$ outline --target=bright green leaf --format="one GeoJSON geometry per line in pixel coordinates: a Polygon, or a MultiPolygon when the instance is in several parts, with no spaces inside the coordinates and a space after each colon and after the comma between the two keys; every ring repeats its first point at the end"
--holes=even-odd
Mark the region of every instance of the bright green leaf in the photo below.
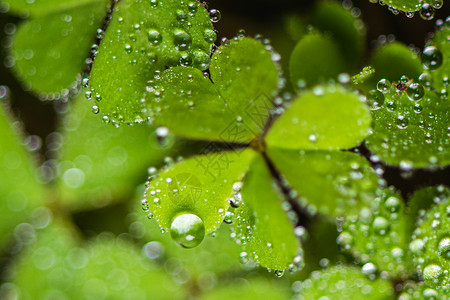
{"type": "Polygon", "coordinates": [[[88,55],[95,38],[96,31],[104,20],[108,5],[110,1],[104,0],[71,5],[66,8],[26,21],[20,25],[14,38],[12,49],[12,54],[14,61],[14,70],[20,79],[24,81],[25,85],[30,87],[37,93],[43,94],[56,93],[63,93],[63,89],[69,89],[72,84],[77,81],[79,75],[85,66],[85,59],[88,55]]]}
{"type": "Polygon", "coordinates": [[[301,95],[272,126],[267,135],[265,140],[268,145],[282,148],[293,149],[324,149],[328,150],[350,148],[358,145],[368,134],[371,120],[369,111],[366,105],[362,103],[357,95],[337,86],[327,86],[305,94],[301,95]]]}
{"type": "Polygon", "coordinates": [[[50,14],[54,12],[59,11],[69,10],[81,5],[92,4],[98,2],[105,4],[104,0],[36,0],[2,0],[1,2],[5,3],[9,8],[9,12],[11,13],[23,15],[24,14],[28,14],[32,16],[40,16],[50,14]]]}
{"type": "Polygon", "coordinates": [[[378,300],[384,300],[395,299],[394,295],[394,291],[389,281],[384,279],[370,280],[357,269],[349,267],[334,267],[320,272],[316,271],[312,273],[310,279],[305,282],[300,292],[300,299],[319,299],[323,298],[334,299],[355,299],[378,300]]]}
{"type": "Polygon", "coordinates": [[[0,134],[1,138],[0,149],[0,173],[2,174],[0,182],[0,209],[1,213],[0,224],[0,245],[2,245],[14,229],[16,225],[27,220],[36,207],[48,200],[44,196],[43,187],[37,182],[36,175],[35,162],[30,158],[31,154],[26,151],[20,135],[21,124],[12,120],[7,111],[4,103],[0,103],[0,134]]]}
{"type": "MultiPolygon", "coordinates": [[[[209,14],[201,4],[195,1],[161,0],[152,2],[148,1],[124,0],[115,5],[112,19],[101,43],[91,74],[90,86],[92,90],[92,95],[97,99],[101,112],[112,120],[130,122],[136,119],[142,119],[142,101],[154,77],[169,67],[190,64],[203,70],[208,68],[212,43],[215,41],[216,35],[212,28],[209,14]]],[[[147,99],[148,103],[154,99],[147,99]]]]}
{"type": "Polygon", "coordinates": [[[246,126],[247,122],[238,122],[236,114],[231,111],[227,105],[225,98],[220,95],[208,78],[204,76],[202,72],[194,68],[178,67],[174,67],[163,72],[160,78],[154,83],[165,90],[162,94],[160,89],[155,89],[152,93],[161,93],[161,95],[148,102],[148,107],[147,114],[151,116],[155,125],[165,125],[174,135],[197,139],[206,139],[219,141],[240,142],[248,142],[255,137],[255,133],[250,131],[246,126]],[[236,130],[241,133],[237,135],[230,134],[230,129],[233,133],[236,130]]]}
{"type": "Polygon", "coordinates": [[[338,74],[346,71],[344,59],[337,45],[330,38],[317,33],[310,33],[310,34],[303,36],[293,51],[290,58],[290,72],[291,80],[294,86],[298,85],[299,80],[304,80],[309,86],[313,86],[321,82],[324,82],[332,78],[336,78],[338,74]]]}
{"type": "Polygon", "coordinates": [[[373,119],[373,134],[367,138],[367,145],[370,150],[379,156],[382,161],[392,165],[398,165],[407,171],[413,168],[444,166],[450,163],[449,140],[449,101],[439,97],[432,91],[425,89],[425,94],[422,99],[417,101],[409,100],[405,92],[396,92],[396,88],[391,88],[389,93],[384,94],[385,98],[383,107],[372,111],[373,119]]]}
{"type": "Polygon", "coordinates": [[[180,247],[174,247],[174,243],[169,234],[161,232],[160,228],[155,219],[148,220],[148,213],[143,212],[141,200],[144,192],[144,185],[141,185],[136,191],[135,199],[130,207],[131,212],[127,220],[129,220],[129,231],[132,236],[144,242],[143,252],[151,259],[157,261],[165,259],[176,259],[185,268],[195,276],[200,276],[204,273],[214,272],[219,274],[240,268],[239,253],[243,250],[232,239],[230,235],[230,228],[225,224],[221,225],[213,234],[206,235],[204,240],[201,244],[194,248],[187,250],[180,247]]]}
{"type": "Polygon", "coordinates": [[[375,70],[375,74],[370,78],[369,85],[371,89],[376,89],[376,83],[381,79],[387,79],[392,82],[398,81],[403,74],[409,78],[417,80],[422,71],[422,65],[418,56],[405,45],[397,42],[387,44],[379,48],[374,54],[371,60],[371,65],[375,70]]]}
{"type": "Polygon", "coordinates": [[[261,133],[268,118],[270,109],[272,108],[272,97],[276,95],[278,90],[278,67],[274,61],[280,61],[279,54],[267,51],[261,43],[251,38],[243,38],[235,40],[231,40],[228,45],[219,48],[215,51],[210,68],[211,76],[216,88],[229,108],[239,117],[249,130],[257,135],[261,133]]]}
{"type": "Polygon", "coordinates": [[[397,15],[399,10],[405,12],[414,12],[422,10],[423,3],[430,4],[427,12],[423,12],[424,18],[429,19],[424,17],[430,13],[432,14],[431,19],[433,18],[435,9],[439,9],[443,5],[443,0],[383,0],[383,5],[387,5],[391,10],[397,11],[397,15]]]}
{"type": "Polygon", "coordinates": [[[360,209],[368,205],[373,199],[378,185],[378,181],[374,171],[366,160],[362,157],[356,154],[348,152],[330,151],[302,151],[271,147],[267,151],[268,155],[273,162],[276,168],[282,175],[290,186],[296,191],[300,205],[307,207],[309,211],[322,213],[327,215],[336,216],[350,215],[359,213],[360,209]]]}
{"type": "Polygon", "coordinates": [[[60,175],[58,187],[61,194],[61,202],[76,211],[91,208],[100,207],[126,199],[132,194],[136,185],[146,179],[148,165],[160,165],[170,149],[160,147],[153,132],[154,128],[150,127],[147,123],[137,124],[133,127],[124,125],[119,128],[104,124],[100,118],[92,112],[89,104],[81,93],[71,104],[69,111],[62,121],[62,145],[59,150],[60,164],[60,175]]]}
{"type": "Polygon", "coordinates": [[[231,281],[230,285],[221,286],[205,293],[200,299],[205,300],[220,300],[241,299],[264,300],[266,299],[277,300],[291,299],[291,295],[290,288],[286,284],[282,284],[278,281],[272,281],[262,278],[253,278],[248,281],[239,280],[238,277],[236,281],[231,281]]]}
{"type": "Polygon", "coordinates": [[[163,230],[170,231],[174,219],[180,214],[194,214],[204,223],[205,233],[213,232],[222,223],[225,213],[229,206],[227,199],[233,195],[233,184],[242,180],[252,158],[255,154],[252,149],[241,151],[229,151],[196,156],[167,167],[161,170],[157,178],[152,180],[146,194],[150,210],[163,230]]]}
{"type": "Polygon", "coordinates": [[[336,242],[341,246],[343,250],[352,253],[363,266],[363,272],[370,275],[376,272],[387,272],[391,278],[404,279],[413,274],[415,270],[411,264],[411,253],[407,250],[410,239],[409,222],[404,213],[404,205],[402,197],[392,191],[386,191],[362,208],[357,216],[346,217],[341,230],[336,242]]]}
{"type": "Polygon", "coordinates": [[[348,65],[354,67],[358,64],[363,52],[365,44],[365,30],[363,22],[353,16],[350,10],[345,9],[341,3],[336,1],[323,1],[319,2],[312,18],[312,25],[317,29],[326,34],[330,34],[331,37],[339,47],[342,55],[346,60],[348,65]]]}
{"type": "Polygon", "coordinates": [[[414,262],[420,275],[424,280],[427,286],[438,289],[443,295],[447,295],[450,291],[449,285],[450,283],[450,224],[450,189],[444,186],[435,187],[436,192],[429,195],[435,203],[426,213],[420,217],[417,223],[417,227],[412,236],[413,240],[410,244],[410,249],[414,256],[414,262]]]}
{"type": "Polygon", "coordinates": [[[291,265],[295,268],[295,264],[301,261],[295,262],[294,258],[298,255],[302,262],[303,259],[299,240],[294,234],[294,226],[291,220],[289,220],[285,212],[282,208],[282,195],[273,179],[264,159],[261,155],[257,155],[253,160],[245,177],[241,191],[243,202],[240,207],[235,210],[234,225],[237,243],[243,246],[244,251],[256,261],[260,265],[264,267],[279,270],[283,270],[291,265]]]}

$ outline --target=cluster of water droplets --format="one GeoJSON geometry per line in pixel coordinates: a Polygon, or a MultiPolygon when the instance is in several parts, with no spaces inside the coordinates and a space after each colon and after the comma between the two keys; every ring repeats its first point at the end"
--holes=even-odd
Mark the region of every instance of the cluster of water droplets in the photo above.
{"type": "MultiPolygon", "coordinates": [[[[432,20],[435,15],[435,11],[443,6],[443,0],[429,0],[425,1],[417,1],[420,3],[416,6],[418,11],[421,18],[425,20],[432,20]]],[[[383,6],[387,6],[388,10],[392,12],[393,14],[397,15],[401,12],[403,12],[407,18],[413,18],[415,14],[415,11],[406,11],[407,9],[405,6],[400,9],[394,6],[395,1],[391,0],[368,0],[372,3],[378,3],[383,6]]]]}
{"type": "Polygon", "coordinates": [[[417,222],[417,227],[412,236],[412,240],[409,245],[409,249],[413,254],[414,258],[413,260],[422,279],[430,286],[443,295],[447,295],[450,291],[450,212],[449,189],[441,185],[435,188],[433,201],[434,205],[429,211],[419,210],[419,218],[417,222]]]}

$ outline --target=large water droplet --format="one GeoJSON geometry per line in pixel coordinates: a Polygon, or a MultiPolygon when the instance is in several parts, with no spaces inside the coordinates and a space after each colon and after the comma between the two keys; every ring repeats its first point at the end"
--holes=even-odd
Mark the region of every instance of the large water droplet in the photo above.
{"type": "Polygon", "coordinates": [[[412,82],[408,87],[406,91],[408,98],[413,101],[418,101],[422,99],[425,93],[425,89],[424,88],[421,84],[412,82]]]}
{"type": "Polygon", "coordinates": [[[419,12],[419,13],[422,19],[427,20],[431,20],[433,19],[435,14],[435,10],[430,4],[426,3],[424,3],[423,5],[422,3],[422,7],[419,12]]]}
{"type": "Polygon", "coordinates": [[[221,18],[221,14],[219,10],[215,9],[212,9],[209,11],[210,15],[210,20],[212,23],[216,23],[219,22],[221,18]]]}
{"type": "Polygon", "coordinates": [[[389,229],[390,227],[389,221],[384,218],[379,216],[380,217],[376,217],[372,224],[372,226],[375,232],[376,233],[380,235],[385,235],[389,229]]]}
{"type": "Polygon", "coordinates": [[[438,245],[438,254],[447,259],[450,259],[450,237],[446,237],[441,239],[438,245]]]}
{"type": "Polygon", "coordinates": [[[428,281],[437,281],[442,274],[442,268],[438,265],[434,264],[430,264],[424,268],[423,273],[424,279],[428,281]]]}
{"type": "Polygon", "coordinates": [[[391,86],[391,82],[389,80],[385,79],[381,79],[377,84],[377,90],[380,92],[385,93],[389,92],[391,86]]]}
{"type": "Polygon", "coordinates": [[[438,69],[442,64],[443,60],[443,57],[441,52],[436,47],[432,46],[429,46],[424,49],[422,54],[421,57],[423,66],[427,69],[434,70],[438,69]]]}
{"type": "Polygon", "coordinates": [[[215,31],[210,29],[208,29],[204,31],[204,38],[206,42],[210,43],[214,43],[217,39],[217,35],[215,31]]]}
{"type": "Polygon", "coordinates": [[[194,214],[188,213],[183,213],[174,218],[172,222],[170,230],[172,239],[181,246],[185,248],[191,248],[195,247],[201,243],[204,237],[205,233],[205,229],[204,224],[201,218],[194,214]]]}
{"type": "Polygon", "coordinates": [[[153,45],[156,46],[160,44],[162,40],[162,36],[157,30],[151,29],[149,30],[148,30],[147,34],[149,42],[153,45]]]}
{"type": "Polygon", "coordinates": [[[187,32],[180,30],[179,30],[175,32],[174,40],[174,44],[177,50],[183,51],[189,49],[192,43],[192,38],[187,32]]]}

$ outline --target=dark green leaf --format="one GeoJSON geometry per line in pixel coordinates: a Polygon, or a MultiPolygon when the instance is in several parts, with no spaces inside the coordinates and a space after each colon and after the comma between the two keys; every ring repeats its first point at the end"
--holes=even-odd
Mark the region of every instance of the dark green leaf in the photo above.
{"type": "Polygon", "coordinates": [[[0,244],[1,246],[13,231],[16,225],[27,220],[37,207],[45,202],[44,192],[43,187],[37,182],[36,175],[35,162],[30,158],[31,154],[26,151],[22,140],[19,136],[21,127],[20,123],[14,122],[6,110],[4,103],[0,103],[0,134],[1,138],[0,151],[0,172],[2,175],[0,182],[0,209],[1,213],[0,224],[0,244]]]}
{"type": "Polygon", "coordinates": [[[286,213],[282,208],[282,197],[278,187],[274,181],[263,157],[259,155],[254,158],[245,177],[242,188],[242,205],[235,210],[234,225],[237,243],[243,246],[244,251],[256,261],[260,265],[264,267],[279,270],[283,270],[292,265],[295,269],[295,265],[303,261],[302,252],[298,238],[294,234],[294,225],[292,221],[288,219],[286,213]],[[295,263],[294,258],[299,255],[295,263]]]}
{"type": "Polygon", "coordinates": [[[265,141],[269,146],[291,149],[342,149],[357,146],[368,134],[371,120],[369,111],[366,105],[362,103],[358,96],[338,86],[326,86],[320,88],[316,88],[314,92],[309,92],[299,97],[273,125],[267,135],[265,141]]]}
{"type": "MultiPolygon", "coordinates": [[[[201,4],[195,1],[161,0],[152,2],[148,1],[122,0],[114,8],[113,17],[102,41],[91,74],[90,84],[93,96],[98,100],[98,105],[102,113],[112,119],[118,121],[132,122],[136,119],[142,119],[142,100],[152,84],[153,79],[168,67],[190,64],[202,70],[208,68],[212,43],[215,41],[215,33],[212,29],[209,14],[201,4]]],[[[148,103],[154,99],[147,99],[148,103]]]]}
{"type": "Polygon", "coordinates": [[[104,20],[108,5],[110,1],[106,0],[77,3],[70,5],[61,10],[53,11],[25,22],[20,25],[14,38],[12,49],[12,54],[14,61],[14,70],[20,79],[37,93],[43,94],[56,93],[64,93],[63,89],[69,89],[72,84],[77,81],[79,75],[85,66],[85,58],[89,56],[89,52],[94,41],[96,31],[104,20]]]}
{"type": "Polygon", "coordinates": [[[271,147],[267,151],[268,155],[278,170],[286,180],[289,185],[296,191],[300,205],[307,206],[309,211],[313,213],[317,212],[332,216],[338,216],[358,214],[360,209],[368,205],[373,199],[378,185],[378,181],[374,171],[366,160],[360,156],[356,154],[348,152],[330,151],[302,151],[271,147]]]}
{"type": "Polygon", "coordinates": [[[96,2],[107,3],[103,0],[36,0],[2,0],[9,8],[9,12],[16,14],[28,14],[32,16],[39,16],[46,15],[53,12],[73,9],[75,7],[84,5],[88,4],[92,4],[96,2]]]}
{"type": "Polygon", "coordinates": [[[354,67],[358,64],[363,52],[365,44],[365,28],[363,22],[353,16],[350,10],[345,9],[341,3],[336,1],[322,1],[319,2],[312,18],[312,25],[317,29],[326,34],[330,34],[331,37],[339,47],[342,55],[349,66],[354,67]]]}
{"type": "Polygon", "coordinates": [[[309,86],[313,86],[321,82],[325,82],[329,79],[336,78],[338,74],[346,71],[344,59],[337,45],[330,38],[317,33],[310,33],[310,34],[303,36],[293,51],[290,60],[290,72],[291,80],[294,86],[298,86],[299,80],[304,80],[309,86]]]}

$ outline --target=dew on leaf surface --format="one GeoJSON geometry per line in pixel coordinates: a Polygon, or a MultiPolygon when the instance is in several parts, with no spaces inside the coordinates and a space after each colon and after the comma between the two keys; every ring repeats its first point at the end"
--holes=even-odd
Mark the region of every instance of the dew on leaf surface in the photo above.
{"type": "Polygon", "coordinates": [[[422,63],[424,67],[425,68],[433,71],[437,69],[442,65],[443,61],[443,56],[440,50],[433,46],[429,46],[424,49],[422,54],[421,57],[422,63]]]}

